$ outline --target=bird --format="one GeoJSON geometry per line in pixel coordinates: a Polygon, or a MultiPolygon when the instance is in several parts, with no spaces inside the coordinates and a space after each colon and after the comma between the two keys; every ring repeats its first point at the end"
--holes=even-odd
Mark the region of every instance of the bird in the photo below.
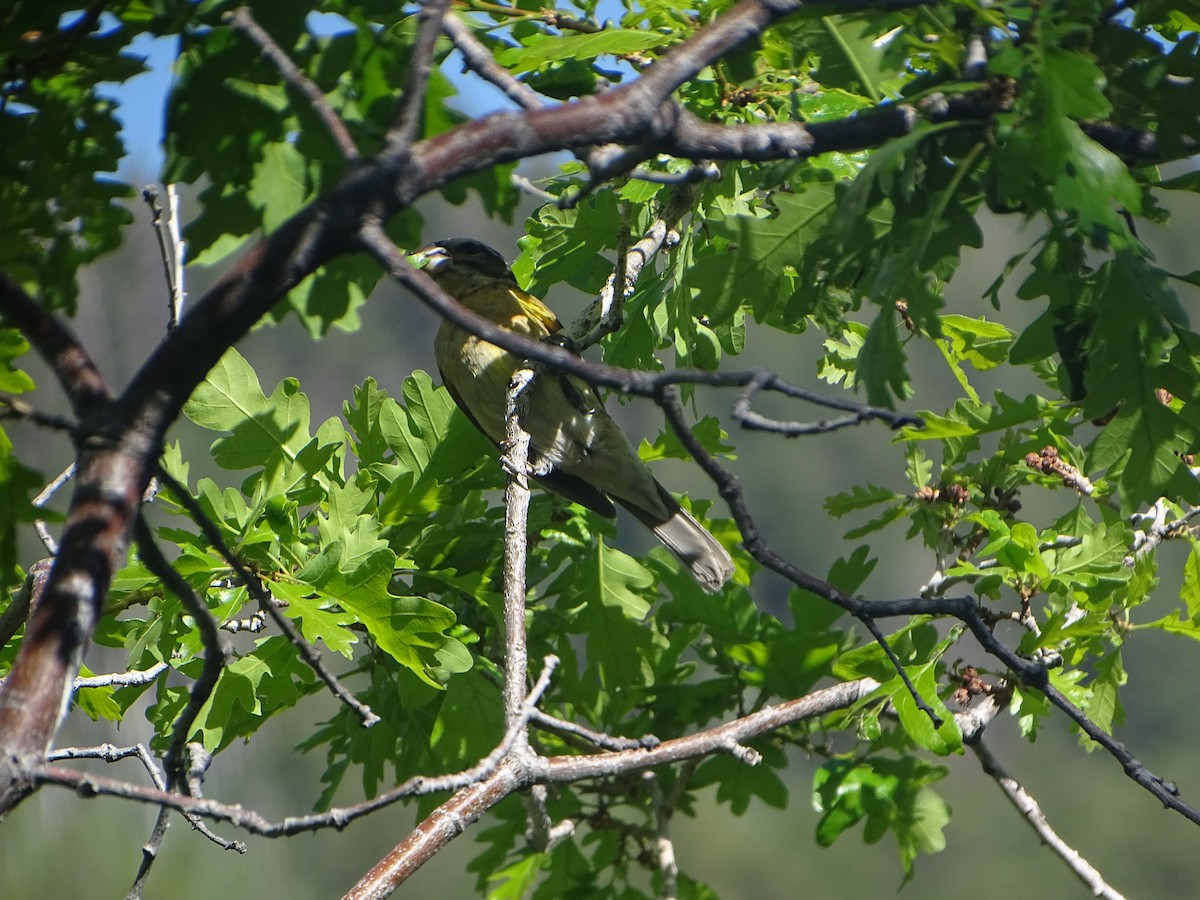
{"type": "MultiPolygon", "coordinates": [[[[654,477],[588,383],[567,373],[549,373],[534,381],[522,425],[529,434],[531,472],[541,485],[603,516],[614,518],[618,503],[655,534],[707,592],[719,591],[735,570],[729,553],[654,477]]],[[[409,261],[424,269],[443,291],[484,318],[535,340],[551,340],[563,329],[560,321],[540,299],[521,289],[503,256],[488,245],[470,238],[451,238],[431,243],[412,254],[409,261]]],[[[435,361],[450,396],[475,427],[499,448],[505,443],[505,407],[511,379],[524,360],[444,319],[435,337],[435,361]]]]}

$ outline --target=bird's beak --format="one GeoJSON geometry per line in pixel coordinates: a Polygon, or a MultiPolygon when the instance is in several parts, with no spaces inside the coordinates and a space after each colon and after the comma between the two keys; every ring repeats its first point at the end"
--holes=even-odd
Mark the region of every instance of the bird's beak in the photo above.
{"type": "Polygon", "coordinates": [[[415,268],[425,268],[432,274],[449,260],[444,246],[433,244],[416,251],[407,257],[408,261],[415,268]]]}

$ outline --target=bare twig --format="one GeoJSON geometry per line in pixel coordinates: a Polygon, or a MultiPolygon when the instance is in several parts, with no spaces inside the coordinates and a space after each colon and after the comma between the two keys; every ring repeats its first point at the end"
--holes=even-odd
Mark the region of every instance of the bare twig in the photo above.
{"type": "Polygon", "coordinates": [[[71,463],[54,479],[33,499],[32,504],[36,507],[40,508],[45,506],[56,492],[68,481],[75,475],[75,464],[71,463]]]}
{"type": "Polygon", "coordinates": [[[628,738],[597,732],[579,724],[556,717],[536,709],[530,719],[531,724],[550,731],[575,737],[593,746],[608,750],[647,749],[655,746],[661,741],[650,734],[639,739],[628,738]]]}
{"type": "Polygon", "coordinates": [[[492,53],[475,35],[469,26],[456,16],[447,14],[442,21],[442,29],[462,55],[466,67],[500,90],[518,106],[527,109],[537,109],[545,105],[540,95],[515,77],[496,62],[492,53]]]}
{"type": "Polygon", "coordinates": [[[110,763],[134,757],[140,761],[156,785],[163,788],[163,780],[148,750],[141,744],[119,747],[109,742],[90,747],[74,747],[58,748],[47,753],[46,757],[47,761],[86,759],[96,759],[110,763]]]}
{"type": "Polygon", "coordinates": [[[1036,800],[1026,791],[1024,787],[1006,772],[996,757],[981,739],[967,742],[979,760],[984,771],[993,778],[1007,798],[1029,824],[1042,842],[1056,854],[1088,889],[1092,896],[1113,900],[1124,900],[1124,896],[1106,882],[1100,872],[1077,851],[1065,842],[1050,825],[1036,800]]]}
{"type": "Polygon", "coordinates": [[[424,116],[426,94],[433,63],[435,46],[450,4],[448,0],[421,0],[418,17],[417,36],[408,64],[407,76],[400,102],[386,140],[390,149],[401,153],[419,137],[424,116]]]}
{"type": "MultiPolygon", "coordinates": [[[[160,809],[149,837],[142,847],[141,859],[134,880],[127,893],[126,900],[140,900],[152,868],[157,859],[166,835],[170,822],[171,810],[164,806],[160,809]]],[[[244,852],[244,843],[240,852],[244,852]]]]}
{"type": "Polygon", "coordinates": [[[224,20],[254,44],[275,67],[286,84],[301,94],[316,113],[345,161],[349,163],[359,159],[360,154],[344,123],[330,105],[327,99],[318,86],[294,64],[288,55],[256,21],[248,7],[240,7],[224,15],[224,20]]]}
{"type": "Polygon", "coordinates": [[[77,429],[77,424],[68,418],[55,414],[42,412],[26,402],[14,397],[0,396],[0,419],[24,419],[42,427],[74,434],[77,429]]]}
{"type": "MultiPolygon", "coordinates": [[[[141,744],[123,747],[106,743],[91,747],[72,747],[62,748],[49,752],[46,757],[47,761],[87,759],[97,759],[110,763],[133,757],[141,762],[157,791],[163,792],[167,790],[164,778],[145,746],[141,744]]],[[[150,870],[157,856],[169,824],[170,808],[162,805],[151,835],[142,849],[142,858],[138,872],[127,896],[133,900],[140,897],[150,870]]],[[[246,852],[247,848],[244,842],[224,839],[217,835],[195,814],[184,811],[182,813],[193,829],[225,850],[232,850],[241,854],[246,852]]]]}
{"type": "Polygon", "coordinates": [[[894,429],[906,426],[923,426],[919,417],[882,408],[824,396],[780,381],[774,374],[764,370],[758,370],[734,402],[731,413],[747,430],[762,430],[790,437],[825,433],[874,420],[881,421],[894,429]],[[754,397],[765,389],[774,389],[788,396],[851,414],[837,419],[825,419],[814,423],[786,422],[767,418],[753,411],[751,407],[754,397]]]}
{"type": "MultiPolygon", "coordinates": [[[[33,499],[32,504],[38,508],[44,507],[59,489],[75,475],[76,465],[73,461],[33,499]]],[[[52,557],[57,554],[58,546],[45,521],[37,518],[34,523],[34,528],[47,552],[52,557]]]]}
{"type": "Polygon", "coordinates": [[[651,799],[651,811],[654,821],[654,840],[656,865],[661,881],[658,896],[663,900],[678,900],[678,868],[669,826],[674,810],[673,804],[669,802],[663,792],[657,774],[653,772],[645,772],[642,780],[649,786],[651,799]]]}
{"type": "Polygon", "coordinates": [[[166,766],[168,787],[186,786],[186,773],[182,756],[182,751],[197,717],[214,689],[226,662],[227,652],[221,643],[217,623],[204,602],[170,564],[163,555],[143,518],[139,517],[136,528],[136,537],[141,558],[148,568],[181,602],[183,606],[193,618],[199,631],[205,652],[201,673],[192,686],[187,705],[176,721],[164,759],[166,766]]]}
{"type": "Polygon", "coordinates": [[[532,197],[544,203],[553,203],[557,202],[557,197],[541,188],[528,178],[514,171],[510,176],[511,183],[520,190],[528,194],[532,197]]]}
{"type": "Polygon", "coordinates": [[[164,273],[164,278],[168,293],[168,314],[167,327],[168,333],[178,325],[178,311],[176,301],[176,280],[179,275],[179,270],[174,264],[174,254],[171,248],[172,240],[168,238],[165,232],[166,228],[163,215],[164,209],[160,201],[160,195],[157,185],[149,184],[142,189],[142,200],[149,206],[152,217],[152,224],[157,242],[164,273]]]}
{"type": "Polygon", "coordinates": [[[180,225],[179,194],[175,184],[170,182],[166,186],[169,216],[167,225],[170,238],[173,278],[171,288],[169,328],[177,326],[183,314],[186,297],[185,281],[186,275],[185,264],[185,245],[182,238],[180,225]]]}
{"type": "Polygon", "coordinates": [[[159,662],[148,669],[94,676],[76,678],[74,684],[76,690],[87,688],[137,686],[149,684],[170,667],[164,662],[159,662]]]}

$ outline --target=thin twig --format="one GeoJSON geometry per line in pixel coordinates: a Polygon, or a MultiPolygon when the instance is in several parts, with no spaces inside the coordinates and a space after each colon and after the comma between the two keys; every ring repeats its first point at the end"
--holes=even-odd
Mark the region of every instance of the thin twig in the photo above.
{"type": "Polygon", "coordinates": [[[46,428],[73,434],[77,433],[77,423],[65,417],[56,414],[42,412],[26,402],[14,397],[0,396],[0,419],[24,419],[46,428]]]}
{"type": "Polygon", "coordinates": [[[470,28],[456,16],[447,14],[442,21],[442,29],[462,55],[466,67],[500,90],[517,105],[525,109],[538,109],[545,105],[541,95],[515,77],[497,63],[491,51],[478,39],[470,28]]]}
{"type": "Polygon", "coordinates": [[[982,740],[973,740],[967,743],[976,755],[985,773],[992,777],[1008,799],[1033,829],[1042,843],[1049,847],[1090,891],[1091,895],[1109,900],[1124,900],[1124,896],[1106,882],[1100,872],[1084,857],[1062,839],[1049,823],[1039,805],[1023,786],[1006,772],[996,757],[982,740]]]}
{"type": "MultiPolygon", "coordinates": [[[[33,499],[32,505],[38,508],[43,508],[60,488],[75,475],[76,463],[72,462],[33,499]]],[[[58,553],[58,546],[45,521],[37,518],[34,523],[35,531],[42,542],[48,554],[52,557],[58,553]]]]}
{"type": "Polygon", "coordinates": [[[170,304],[169,330],[177,326],[183,314],[186,297],[185,245],[182,238],[180,225],[179,194],[175,184],[169,182],[166,186],[168,201],[168,231],[170,238],[173,277],[170,304]]]}
{"type": "Polygon", "coordinates": [[[663,793],[657,774],[651,771],[643,774],[643,781],[649,786],[651,801],[651,812],[654,823],[653,833],[656,864],[661,880],[658,896],[663,900],[678,900],[678,868],[669,826],[674,810],[663,793]]]}
{"type": "Polygon", "coordinates": [[[357,161],[360,157],[359,152],[344,123],[332,107],[318,86],[294,64],[288,55],[256,21],[248,7],[240,7],[225,14],[223,20],[253,43],[274,66],[285,83],[301,94],[316,113],[346,163],[357,161]]]}
{"type": "Polygon", "coordinates": [[[167,332],[173,330],[178,325],[178,316],[176,306],[176,279],[179,273],[173,263],[174,255],[171,249],[172,240],[167,237],[163,214],[164,210],[157,185],[149,184],[142,189],[142,198],[149,207],[152,215],[152,223],[159,250],[168,296],[168,309],[167,332]]]}
{"type": "MultiPolygon", "coordinates": [[[[140,900],[152,868],[158,857],[170,823],[171,810],[163,805],[159,810],[152,828],[151,834],[142,847],[141,859],[134,879],[127,894],[126,900],[140,900]]],[[[239,852],[245,852],[245,847],[243,843],[239,852]]]]}
{"type": "Polygon", "coordinates": [[[407,77],[403,89],[402,96],[387,136],[388,149],[403,151],[419,138],[424,118],[426,93],[432,69],[437,38],[442,31],[445,18],[450,4],[449,0],[421,0],[418,16],[417,37],[408,62],[407,77]]]}
{"type": "Polygon", "coordinates": [[[578,738],[593,746],[606,750],[649,749],[662,742],[651,734],[638,739],[621,737],[595,731],[582,725],[552,715],[536,709],[530,719],[531,724],[546,730],[578,738]]]}
{"type": "Polygon", "coordinates": [[[187,582],[170,564],[160,550],[144,518],[140,515],[134,528],[140,557],[147,567],[181,602],[183,606],[192,616],[200,633],[204,654],[202,672],[192,685],[187,706],[175,722],[164,759],[166,766],[168,787],[186,785],[186,772],[182,755],[182,751],[197,717],[214,690],[227,659],[227,650],[222,646],[217,623],[204,602],[187,582]]]}
{"type": "MultiPolygon", "coordinates": [[[[87,759],[97,759],[110,763],[134,757],[141,762],[157,791],[164,792],[168,790],[162,774],[145,746],[141,744],[119,747],[110,743],[104,743],[96,746],[59,748],[46,754],[47,761],[87,759]]],[[[142,847],[142,861],[128,896],[135,899],[139,897],[146,878],[156,858],[169,824],[170,807],[162,805],[149,841],[142,847]]],[[[243,854],[248,850],[243,841],[225,839],[215,834],[201,818],[192,812],[180,811],[192,828],[223,849],[243,854]]]]}
{"type": "Polygon", "coordinates": [[[558,198],[554,195],[537,186],[532,180],[514,171],[510,175],[510,180],[512,184],[520,190],[528,194],[532,197],[544,203],[556,203],[558,198]]]}
{"type": "Polygon", "coordinates": [[[746,429],[763,430],[787,436],[811,435],[828,432],[874,420],[880,421],[895,429],[907,426],[922,427],[924,422],[916,416],[833,397],[829,397],[782,381],[774,374],[765,370],[758,370],[734,402],[731,413],[746,429]],[[753,399],[764,390],[774,390],[787,396],[821,406],[849,413],[846,417],[814,423],[784,422],[766,418],[750,410],[753,399]]]}
{"type": "Polygon", "coordinates": [[[88,688],[138,686],[149,684],[170,667],[164,662],[160,662],[145,670],[137,670],[111,674],[76,678],[74,684],[76,690],[88,688]]]}

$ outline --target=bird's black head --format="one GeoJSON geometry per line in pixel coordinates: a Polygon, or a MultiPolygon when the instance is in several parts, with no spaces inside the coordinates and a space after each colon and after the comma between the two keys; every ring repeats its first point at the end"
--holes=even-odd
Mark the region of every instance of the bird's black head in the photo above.
{"type": "Polygon", "coordinates": [[[515,280],[505,259],[495,250],[482,242],[468,238],[449,238],[433,242],[415,253],[414,257],[424,260],[431,275],[440,281],[448,279],[455,281],[470,280],[492,280],[509,282],[515,285],[515,280]]]}

